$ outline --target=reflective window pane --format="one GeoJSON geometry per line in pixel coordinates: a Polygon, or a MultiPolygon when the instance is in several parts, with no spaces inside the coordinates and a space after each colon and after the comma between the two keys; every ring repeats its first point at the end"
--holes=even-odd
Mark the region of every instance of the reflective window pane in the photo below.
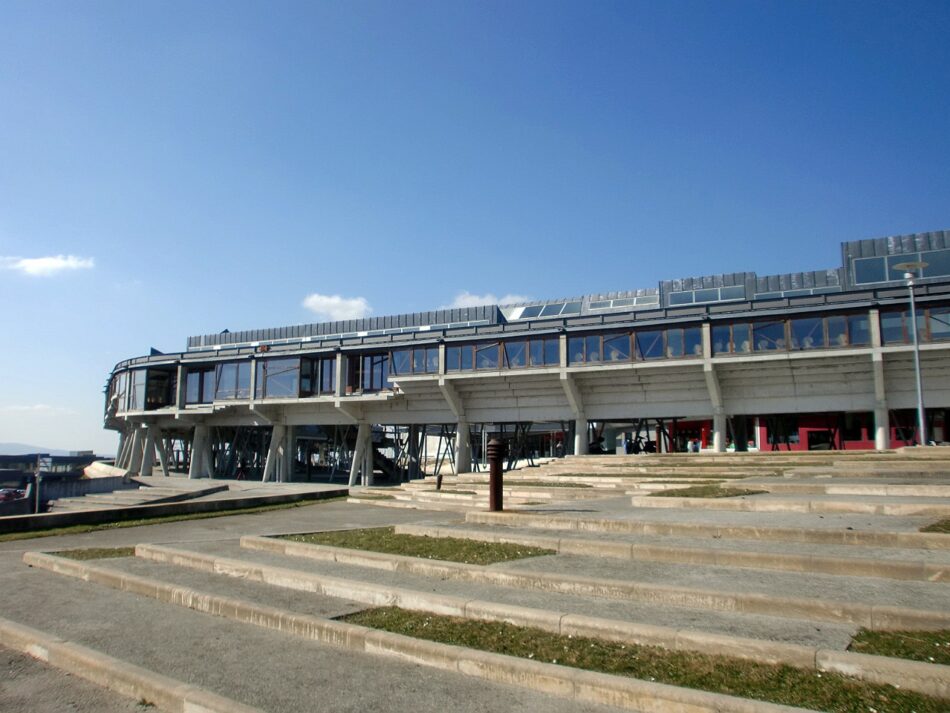
{"type": "Polygon", "coordinates": [[[854,259],[853,263],[855,283],[859,284],[881,282],[887,280],[884,257],[873,257],[867,258],[854,259]]]}
{"type": "Polygon", "coordinates": [[[630,335],[625,333],[625,334],[609,336],[604,337],[604,361],[625,361],[630,359],[630,335]]]}
{"type": "Polygon", "coordinates": [[[923,276],[928,277],[943,276],[950,275],[950,249],[943,249],[945,250],[929,251],[922,254],[922,260],[929,265],[923,269],[923,276]]]}
{"type": "Polygon", "coordinates": [[[536,305],[530,306],[524,308],[519,318],[523,319],[528,318],[533,318],[538,317],[542,309],[542,305],[536,305]]]}
{"type": "Polygon", "coordinates": [[[521,368],[526,366],[526,342],[518,340],[504,343],[507,365],[510,368],[521,368]]]}
{"type": "Polygon", "coordinates": [[[215,382],[216,382],[214,400],[232,399],[236,397],[236,381],[237,365],[233,363],[220,364],[216,367],[215,382]]]}
{"type": "Polygon", "coordinates": [[[826,322],[828,335],[828,346],[835,347],[844,346],[848,346],[847,328],[847,319],[843,316],[831,316],[826,318],[826,322]]]}
{"type": "Polygon", "coordinates": [[[663,358],[664,354],[664,332],[660,330],[653,330],[636,332],[634,336],[636,345],[637,356],[641,359],[652,359],[663,358]]]}
{"type": "Polygon", "coordinates": [[[807,350],[825,347],[824,343],[823,320],[820,318],[799,318],[790,321],[790,328],[792,344],[792,349],[799,350],[807,350]]]}
{"type": "Polygon", "coordinates": [[[578,364],[584,362],[584,339],[581,337],[570,337],[568,340],[568,358],[569,364],[578,364]]]}
{"type": "Polygon", "coordinates": [[[684,349],[684,356],[701,356],[703,352],[702,347],[702,331],[700,327],[691,327],[683,329],[684,349]]]}
{"type": "Polygon", "coordinates": [[[719,292],[718,288],[708,288],[706,289],[696,290],[694,293],[694,302],[710,302],[719,300],[719,292]]]}
{"type": "Polygon", "coordinates": [[[870,344],[870,331],[868,315],[864,314],[848,315],[848,341],[851,346],[866,346],[870,344]]]}
{"type": "Polygon", "coordinates": [[[734,353],[749,353],[751,350],[751,328],[748,323],[732,324],[733,348],[734,353]]]}
{"type": "Polygon", "coordinates": [[[544,363],[547,365],[558,365],[560,362],[560,346],[558,338],[549,338],[544,340],[544,363]]]}
{"type": "Polygon", "coordinates": [[[731,331],[729,325],[718,325],[712,327],[713,354],[716,355],[730,352],[731,331]]]}
{"type": "Polygon", "coordinates": [[[418,374],[425,373],[426,361],[425,349],[418,348],[413,350],[412,355],[412,372],[418,374]]]}
{"type": "Polygon", "coordinates": [[[785,334],[785,321],[777,321],[775,322],[759,322],[753,324],[753,336],[754,350],[758,352],[764,351],[783,350],[786,348],[785,334]]]}
{"type": "Polygon", "coordinates": [[[929,309],[928,332],[932,341],[938,341],[950,339],[950,307],[942,307],[929,309]]]}
{"type": "Polygon", "coordinates": [[[476,369],[497,369],[499,365],[499,345],[496,343],[490,345],[480,346],[476,346],[476,352],[475,359],[476,369]]]}
{"type": "Polygon", "coordinates": [[[557,303],[553,304],[545,305],[541,311],[540,316],[542,317],[557,316],[561,311],[564,306],[564,303],[557,303]]]}
{"type": "Polygon", "coordinates": [[[722,300],[741,299],[745,297],[745,286],[731,286],[721,288],[720,292],[722,300]]]}
{"type": "Polygon", "coordinates": [[[467,371],[473,370],[474,366],[474,349],[472,345],[466,345],[462,347],[460,357],[460,370],[467,371]]]}
{"type": "Polygon", "coordinates": [[[246,399],[250,397],[250,383],[251,367],[250,362],[246,361],[237,364],[236,382],[235,393],[235,398],[242,399],[246,399]]]}
{"type": "Polygon", "coordinates": [[[446,371],[458,371],[461,367],[461,347],[455,346],[447,346],[445,351],[446,365],[446,371]]]}
{"type": "Polygon", "coordinates": [[[438,373],[439,365],[439,351],[438,347],[426,347],[426,373],[438,373]]]}
{"type": "Polygon", "coordinates": [[[666,338],[667,342],[667,357],[674,358],[683,356],[683,336],[681,328],[671,328],[667,330],[666,338]]]}
{"type": "Polygon", "coordinates": [[[529,342],[529,366],[544,366],[544,339],[534,339],[529,342]]]}
{"type": "Polygon", "coordinates": [[[882,340],[884,344],[899,344],[909,342],[909,338],[906,334],[904,328],[904,313],[900,311],[881,312],[880,318],[881,322],[882,340]]]}
{"type": "MultiPolygon", "coordinates": [[[[299,359],[270,359],[263,363],[265,373],[264,398],[292,398],[298,396],[298,381],[299,359]]],[[[259,369],[258,379],[261,375],[259,369]]],[[[259,367],[263,364],[259,361],[259,367]]]]}
{"type": "Polygon", "coordinates": [[[587,362],[596,362],[601,361],[602,356],[601,351],[601,337],[598,335],[590,335],[585,338],[586,358],[587,362]]]}
{"type": "Polygon", "coordinates": [[[581,311],[582,302],[568,302],[564,307],[560,314],[564,315],[579,314],[581,311]]]}
{"type": "Polygon", "coordinates": [[[393,375],[405,375],[410,373],[410,349],[401,349],[392,351],[390,363],[393,375]]]}
{"type": "Polygon", "coordinates": [[[691,290],[686,292],[673,292],[669,294],[669,305],[680,305],[691,304],[693,301],[693,294],[691,290]]]}

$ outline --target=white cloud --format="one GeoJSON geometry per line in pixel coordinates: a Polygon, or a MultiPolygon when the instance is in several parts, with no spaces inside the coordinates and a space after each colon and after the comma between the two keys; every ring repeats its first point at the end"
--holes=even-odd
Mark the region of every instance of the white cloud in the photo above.
{"type": "Polygon", "coordinates": [[[523,295],[511,294],[506,294],[500,297],[492,293],[487,293],[483,295],[478,295],[464,290],[457,294],[452,303],[441,307],[442,309],[455,308],[461,308],[485,305],[506,305],[530,301],[529,297],[523,295]]]}
{"type": "Polygon", "coordinates": [[[57,255],[36,258],[0,257],[0,268],[18,271],[26,275],[48,277],[67,270],[89,269],[94,267],[94,260],[90,258],[83,258],[71,255],[57,255]]]}
{"type": "Polygon", "coordinates": [[[368,316],[373,310],[364,297],[346,298],[336,295],[323,295],[314,293],[307,296],[303,301],[302,305],[321,318],[330,321],[353,319],[358,319],[368,316]]]}

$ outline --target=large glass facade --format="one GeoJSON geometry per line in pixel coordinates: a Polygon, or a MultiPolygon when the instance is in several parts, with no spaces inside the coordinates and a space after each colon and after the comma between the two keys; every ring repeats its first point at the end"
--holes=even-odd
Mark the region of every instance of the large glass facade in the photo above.
{"type": "Polygon", "coordinates": [[[717,324],[712,327],[712,343],[714,355],[731,354],[746,354],[753,350],[757,352],[784,351],[803,351],[828,348],[866,346],[870,344],[870,333],[867,313],[851,313],[840,315],[796,317],[790,319],[717,324]]]}
{"type": "MultiPolygon", "coordinates": [[[[950,306],[938,306],[917,309],[917,336],[921,343],[935,342],[950,339],[950,306]]],[[[908,309],[898,310],[881,311],[880,317],[882,340],[885,345],[894,344],[908,344],[912,342],[911,325],[908,309]]]]}

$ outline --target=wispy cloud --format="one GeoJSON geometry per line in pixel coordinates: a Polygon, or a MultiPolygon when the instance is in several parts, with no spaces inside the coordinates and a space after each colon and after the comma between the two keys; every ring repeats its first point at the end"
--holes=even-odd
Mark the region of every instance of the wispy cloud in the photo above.
{"type": "Polygon", "coordinates": [[[359,319],[367,316],[372,312],[372,308],[364,297],[347,298],[336,295],[325,295],[314,293],[307,296],[303,301],[302,305],[320,318],[330,321],[353,319],[359,319]]]}
{"type": "Polygon", "coordinates": [[[0,406],[0,413],[29,414],[35,415],[50,414],[72,414],[77,413],[71,409],[39,403],[31,405],[14,405],[0,406]]]}
{"type": "Polygon", "coordinates": [[[0,269],[14,270],[30,276],[48,277],[62,272],[83,269],[90,269],[94,267],[94,260],[90,258],[83,258],[71,255],[58,255],[35,258],[0,257],[0,269]]]}
{"type": "Polygon", "coordinates": [[[488,293],[481,295],[470,293],[466,289],[457,294],[451,304],[442,306],[441,309],[454,308],[460,308],[487,305],[503,305],[512,304],[530,301],[530,297],[516,294],[506,294],[500,297],[492,293],[488,293]]]}

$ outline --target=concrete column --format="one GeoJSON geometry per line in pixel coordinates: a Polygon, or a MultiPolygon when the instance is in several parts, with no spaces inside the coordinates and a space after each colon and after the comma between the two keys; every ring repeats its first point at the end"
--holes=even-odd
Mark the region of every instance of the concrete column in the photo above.
{"type": "Polygon", "coordinates": [[[168,477],[170,476],[168,453],[165,439],[161,429],[157,429],[158,436],[155,442],[158,454],[160,466],[164,477],[168,477]]]}
{"type": "Polygon", "coordinates": [[[156,428],[153,424],[146,427],[143,449],[143,455],[139,473],[145,477],[151,477],[155,459],[155,446],[156,442],[155,437],[156,428]]]}
{"type": "Polygon", "coordinates": [[[197,424],[194,430],[191,447],[191,454],[189,470],[189,478],[194,479],[208,477],[210,473],[210,460],[208,457],[208,452],[210,448],[209,428],[203,424],[197,424]]]}
{"type": "Polygon", "coordinates": [[[176,409],[180,410],[185,408],[186,402],[186,389],[187,373],[183,365],[179,364],[177,368],[175,403],[176,409]]]}
{"type": "Polygon", "coordinates": [[[281,457],[279,479],[280,482],[291,482],[293,478],[296,455],[296,434],[294,426],[287,426],[285,429],[284,440],[281,457]]]}
{"type": "Polygon", "coordinates": [[[128,443],[127,431],[121,431],[119,435],[119,440],[117,445],[116,456],[114,465],[118,468],[124,468],[126,459],[126,450],[128,443]]]}
{"type": "Polygon", "coordinates": [[[277,481],[278,477],[278,464],[283,457],[285,440],[286,427],[282,424],[274,424],[265,464],[264,471],[262,477],[262,482],[277,481]]]}
{"type": "Polygon", "coordinates": [[[889,414],[888,409],[886,407],[876,407],[874,411],[875,445],[875,450],[885,450],[890,448],[890,435],[889,414]]]}
{"type": "Polygon", "coordinates": [[[456,436],[456,451],[455,456],[456,474],[468,473],[471,472],[471,445],[469,424],[465,421],[459,421],[457,425],[456,436]]]}
{"type": "Polygon", "coordinates": [[[713,419],[713,450],[718,453],[725,452],[726,448],[727,419],[725,413],[720,410],[715,413],[713,419]]]}
{"type": "Polygon", "coordinates": [[[142,466],[144,446],[144,430],[137,425],[133,429],[130,450],[129,463],[127,469],[130,473],[139,474],[142,466]]]}
{"type": "MultiPolygon", "coordinates": [[[[351,487],[355,485],[358,477],[362,474],[366,467],[366,445],[368,440],[371,448],[371,437],[370,424],[367,422],[360,422],[358,428],[355,450],[353,456],[348,485],[351,487]]],[[[364,478],[368,481],[368,473],[364,478]]]]}
{"type": "Polygon", "coordinates": [[[575,444],[574,451],[575,455],[584,455],[588,454],[589,439],[588,432],[588,422],[586,416],[580,415],[575,421],[575,444]]]}
{"type": "Polygon", "coordinates": [[[372,483],[372,479],[374,468],[374,449],[372,441],[372,432],[371,427],[367,427],[366,442],[364,445],[364,462],[362,472],[362,479],[361,481],[364,486],[370,486],[372,483]]]}

